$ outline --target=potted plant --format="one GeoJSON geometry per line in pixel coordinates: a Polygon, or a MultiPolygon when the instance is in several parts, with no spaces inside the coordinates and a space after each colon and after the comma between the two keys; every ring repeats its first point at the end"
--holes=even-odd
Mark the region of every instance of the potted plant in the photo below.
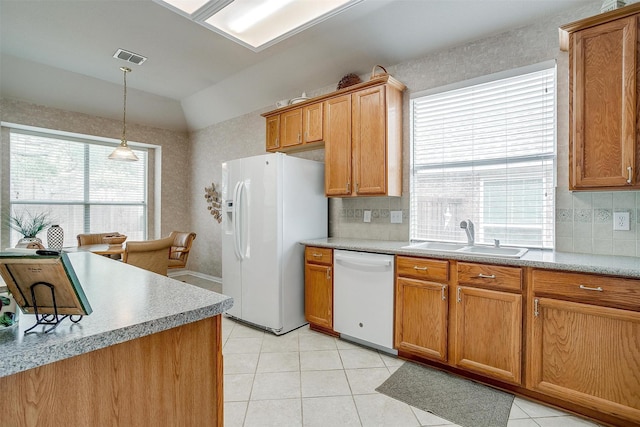
{"type": "Polygon", "coordinates": [[[36,236],[53,222],[51,220],[48,213],[31,214],[29,211],[24,211],[19,214],[10,215],[9,220],[9,226],[24,236],[15,247],[31,247],[34,243],[38,244],[34,246],[42,246],[42,241],[36,236]]]}

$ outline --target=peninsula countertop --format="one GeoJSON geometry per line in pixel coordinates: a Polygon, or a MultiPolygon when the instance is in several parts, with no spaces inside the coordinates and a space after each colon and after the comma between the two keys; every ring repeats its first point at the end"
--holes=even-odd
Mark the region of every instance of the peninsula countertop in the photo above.
{"type": "Polygon", "coordinates": [[[218,315],[228,310],[233,304],[232,298],[143,270],[124,263],[93,254],[80,252],[68,254],[75,271],[93,310],[91,314],[82,318],[78,324],[66,319],[55,329],[48,333],[41,333],[42,327],[35,327],[36,332],[24,335],[24,331],[35,323],[35,316],[20,313],[18,325],[0,330],[0,377],[6,376],[96,350],[218,315]]]}
{"type": "Polygon", "coordinates": [[[390,241],[344,238],[321,238],[323,239],[306,240],[299,242],[304,245],[367,252],[403,255],[486,263],[491,264],[533,267],[557,270],[590,273],[635,278],[640,278],[640,257],[634,257],[571,253],[531,249],[519,259],[463,253],[409,248],[412,242],[404,241],[390,241]]]}

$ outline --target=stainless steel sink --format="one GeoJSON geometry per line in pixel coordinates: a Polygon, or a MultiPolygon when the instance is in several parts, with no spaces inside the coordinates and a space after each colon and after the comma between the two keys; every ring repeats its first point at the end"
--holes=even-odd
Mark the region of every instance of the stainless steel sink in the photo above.
{"type": "Polygon", "coordinates": [[[528,250],[527,248],[507,247],[479,246],[469,246],[458,250],[456,252],[500,257],[519,258],[525,254],[528,250]]]}
{"type": "Polygon", "coordinates": [[[452,243],[444,242],[426,241],[426,242],[417,243],[403,247],[403,249],[419,249],[439,251],[454,252],[465,247],[465,244],[452,243]]]}
{"type": "Polygon", "coordinates": [[[511,247],[503,247],[476,245],[472,246],[456,243],[429,241],[416,243],[406,246],[402,249],[409,249],[426,250],[446,252],[463,253],[476,255],[496,257],[519,258],[523,256],[528,250],[527,248],[511,247]]]}

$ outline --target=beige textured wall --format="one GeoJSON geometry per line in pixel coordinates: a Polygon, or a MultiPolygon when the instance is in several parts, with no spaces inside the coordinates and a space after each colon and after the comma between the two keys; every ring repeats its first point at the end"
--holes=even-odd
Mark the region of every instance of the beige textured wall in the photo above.
{"type": "MultiPolygon", "coordinates": [[[[191,226],[189,187],[191,169],[189,163],[190,147],[188,134],[127,123],[127,140],[161,146],[162,151],[161,174],[161,189],[159,197],[160,211],[150,209],[151,217],[159,217],[160,230],[153,230],[153,220],[150,220],[149,239],[167,235],[173,230],[189,230],[191,226]]],[[[122,122],[78,113],[61,110],[9,99],[0,99],[1,120],[5,122],[109,138],[120,139],[122,128],[122,122]]],[[[6,145],[7,131],[2,131],[2,172],[6,171],[6,145]]],[[[2,201],[2,211],[6,210],[8,195],[7,189],[3,184],[2,201]]],[[[151,181],[149,185],[160,184],[151,181]]],[[[3,183],[7,182],[3,175],[3,183]]],[[[2,244],[8,244],[3,239],[2,244]]]]}
{"type": "MultiPolygon", "coordinates": [[[[221,254],[221,226],[207,210],[207,205],[204,195],[204,188],[214,182],[218,188],[221,183],[221,164],[226,161],[246,157],[265,154],[265,119],[259,115],[266,110],[238,117],[190,134],[192,152],[191,157],[191,164],[193,172],[191,183],[191,222],[197,235],[189,261],[189,269],[218,277],[222,277],[221,254]]],[[[324,150],[316,150],[297,154],[297,156],[315,160],[324,161],[324,150]]]]}
{"type": "MultiPolygon", "coordinates": [[[[436,53],[387,68],[394,76],[408,86],[404,96],[404,111],[403,196],[398,198],[331,199],[329,227],[331,236],[391,240],[409,240],[408,212],[409,206],[409,100],[412,93],[489,74],[551,60],[557,60],[558,90],[558,183],[556,198],[556,248],[560,251],[640,256],[640,233],[637,222],[640,210],[640,192],[604,192],[572,193],[568,191],[568,54],[558,49],[558,26],[599,13],[601,2],[595,1],[589,5],[545,19],[535,24],[436,53]],[[613,232],[611,215],[614,210],[628,210],[632,215],[632,223],[630,232],[613,232]],[[403,210],[404,224],[389,224],[389,210],[403,210]],[[362,211],[372,209],[372,223],[362,222],[362,211]]],[[[194,171],[192,194],[192,223],[200,233],[197,251],[192,255],[198,259],[190,268],[216,276],[221,276],[219,226],[206,212],[203,189],[212,179],[218,184],[220,179],[220,163],[225,160],[264,153],[265,123],[259,111],[205,129],[191,135],[194,171]]],[[[333,90],[333,88],[307,89],[311,97],[333,90]]],[[[317,150],[304,155],[322,160],[324,150],[317,150]]]]}

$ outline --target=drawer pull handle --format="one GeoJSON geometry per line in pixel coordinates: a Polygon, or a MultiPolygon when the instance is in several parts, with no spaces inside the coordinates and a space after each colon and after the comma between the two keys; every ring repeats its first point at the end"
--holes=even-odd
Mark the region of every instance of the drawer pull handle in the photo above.
{"type": "Polygon", "coordinates": [[[326,272],[326,278],[327,280],[331,280],[331,268],[328,268],[326,272]]]}
{"type": "Polygon", "coordinates": [[[320,257],[324,256],[320,253],[313,253],[313,255],[312,253],[313,257],[320,257]]]}
{"type": "Polygon", "coordinates": [[[461,289],[459,286],[457,289],[457,302],[460,303],[461,301],[461,289]]]}
{"type": "Polygon", "coordinates": [[[583,285],[579,285],[579,288],[584,290],[593,291],[603,292],[603,289],[599,286],[596,288],[583,285]]]}
{"type": "Polygon", "coordinates": [[[497,277],[494,274],[490,275],[486,275],[481,273],[477,275],[479,276],[477,277],[482,278],[490,279],[494,279],[497,277]]]}
{"type": "Polygon", "coordinates": [[[413,266],[414,270],[423,271],[427,271],[428,269],[428,267],[423,267],[413,266]]]}
{"type": "Polygon", "coordinates": [[[441,290],[442,294],[442,300],[446,300],[446,292],[447,286],[445,285],[443,285],[441,290]]]}
{"type": "Polygon", "coordinates": [[[629,166],[627,167],[628,175],[627,183],[630,184],[632,183],[633,174],[632,173],[632,166],[629,166]]]}
{"type": "Polygon", "coordinates": [[[534,316],[537,317],[539,316],[539,299],[535,298],[537,299],[534,299],[534,316]]]}

